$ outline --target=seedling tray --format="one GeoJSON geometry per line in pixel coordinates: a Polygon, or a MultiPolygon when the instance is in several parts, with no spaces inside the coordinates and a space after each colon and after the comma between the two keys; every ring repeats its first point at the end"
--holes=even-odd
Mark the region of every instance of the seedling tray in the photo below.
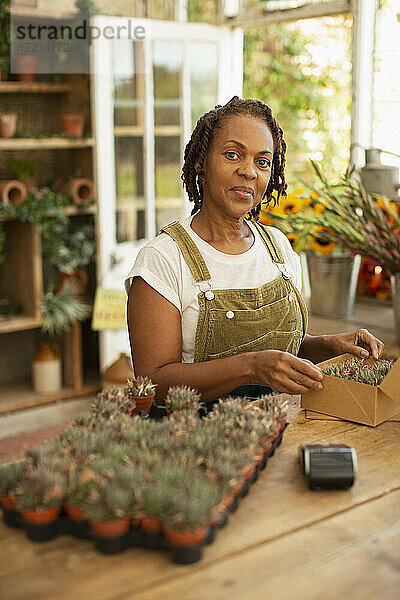
{"type": "Polygon", "coordinates": [[[50,540],[61,535],[69,535],[81,539],[90,539],[94,541],[96,549],[103,554],[113,554],[122,552],[131,547],[139,547],[154,550],[168,550],[173,562],[179,564],[191,564],[202,559],[204,547],[214,541],[218,531],[228,523],[230,513],[236,511],[241,499],[246,496],[253,483],[258,479],[259,472],[265,468],[269,458],[273,456],[277,447],[281,444],[284,432],[288,424],[285,424],[270,446],[269,452],[257,466],[251,479],[244,482],[236,494],[230,507],[225,512],[217,524],[209,527],[203,544],[196,546],[173,546],[167,540],[163,532],[148,532],[132,524],[127,534],[110,538],[101,537],[93,533],[87,521],[79,522],[70,519],[63,510],[59,517],[54,523],[43,525],[36,525],[26,524],[19,512],[2,507],[4,523],[10,527],[25,527],[26,534],[29,539],[36,542],[42,542],[50,540]]]}

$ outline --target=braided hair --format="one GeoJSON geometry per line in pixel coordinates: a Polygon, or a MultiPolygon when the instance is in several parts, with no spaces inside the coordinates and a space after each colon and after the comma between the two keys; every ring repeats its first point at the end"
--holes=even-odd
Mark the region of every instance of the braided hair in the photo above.
{"type": "MultiPolygon", "coordinates": [[[[262,201],[266,200],[268,204],[272,200],[274,200],[274,206],[279,203],[279,197],[286,194],[287,186],[284,171],[286,159],[286,144],[283,138],[283,132],[272,113],[271,108],[259,100],[251,99],[241,99],[235,95],[226,105],[216,105],[214,109],[204,114],[198,121],[190,139],[185,148],[184,161],[181,177],[190,201],[194,202],[194,207],[191,214],[195,214],[201,208],[203,201],[203,188],[201,177],[205,161],[214,133],[224,119],[234,115],[248,115],[253,116],[265,122],[268,126],[272,134],[274,145],[274,152],[270,179],[262,201]],[[275,189],[277,196],[272,196],[275,189]]],[[[250,211],[251,216],[257,221],[261,208],[261,202],[250,211]]]]}

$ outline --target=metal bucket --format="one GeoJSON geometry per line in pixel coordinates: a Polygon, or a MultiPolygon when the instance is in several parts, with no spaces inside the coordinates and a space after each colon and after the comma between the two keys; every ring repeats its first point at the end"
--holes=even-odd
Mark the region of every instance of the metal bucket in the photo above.
{"type": "Polygon", "coordinates": [[[392,301],[394,313],[394,319],[396,338],[397,344],[400,344],[400,273],[391,276],[391,285],[392,301]]]}
{"type": "Polygon", "coordinates": [[[311,287],[311,312],[316,315],[338,317],[344,317],[353,314],[355,296],[361,261],[361,255],[352,256],[347,254],[339,255],[319,255],[307,253],[307,262],[311,287]]]}

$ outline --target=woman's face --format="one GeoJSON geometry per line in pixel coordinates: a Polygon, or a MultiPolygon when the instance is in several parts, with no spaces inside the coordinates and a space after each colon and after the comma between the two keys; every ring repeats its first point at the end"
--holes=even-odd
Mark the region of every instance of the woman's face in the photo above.
{"type": "Polygon", "coordinates": [[[257,118],[247,115],[235,115],[224,119],[214,134],[209,151],[204,163],[203,204],[209,207],[213,205],[226,215],[235,218],[242,217],[261,202],[267,187],[270,178],[274,148],[272,134],[266,123],[257,118]]]}

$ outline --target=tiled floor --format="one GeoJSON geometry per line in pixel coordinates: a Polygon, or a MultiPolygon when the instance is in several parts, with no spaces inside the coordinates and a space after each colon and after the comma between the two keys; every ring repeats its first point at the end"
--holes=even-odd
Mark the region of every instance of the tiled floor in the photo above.
{"type": "Polygon", "coordinates": [[[42,428],[32,431],[20,433],[12,436],[6,437],[0,440],[0,463],[5,462],[9,460],[23,457],[27,448],[39,444],[48,439],[55,439],[68,422],[59,424],[42,428]]]}

